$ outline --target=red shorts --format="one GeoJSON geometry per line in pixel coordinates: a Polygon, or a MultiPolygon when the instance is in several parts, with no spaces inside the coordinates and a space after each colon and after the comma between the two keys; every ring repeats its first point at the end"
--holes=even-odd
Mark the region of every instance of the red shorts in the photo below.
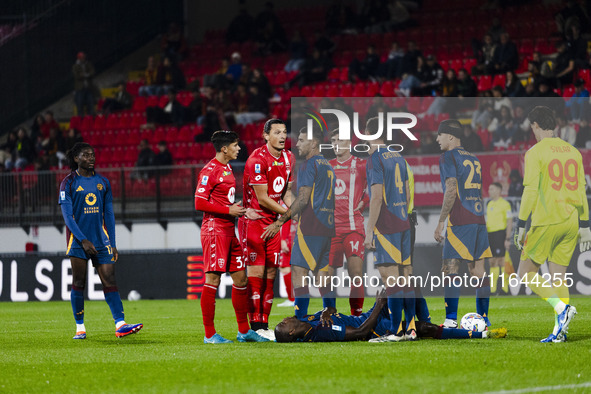
{"type": "Polygon", "coordinates": [[[358,232],[350,232],[346,233],[339,233],[332,239],[329,257],[329,267],[339,268],[342,267],[344,262],[343,255],[345,255],[348,259],[353,256],[359,256],[363,261],[364,255],[364,235],[358,232]]]}
{"type": "Polygon", "coordinates": [[[271,239],[264,241],[261,237],[264,229],[267,225],[263,224],[259,221],[253,220],[240,220],[239,225],[239,235],[241,243],[243,255],[247,265],[254,266],[279,267],[280,254],[281,250],[280,245],[281,238],[279,232],[271,239]]]}
{"type": "Polygon", "coordinates": [[[204,263],[206,272],[233,272],[245,270],[246,266],[243,257],[243,253],[237,238],[234,236],[227,236],[217,235],[213,236],[207,235],[201,235],[204,263]]]}

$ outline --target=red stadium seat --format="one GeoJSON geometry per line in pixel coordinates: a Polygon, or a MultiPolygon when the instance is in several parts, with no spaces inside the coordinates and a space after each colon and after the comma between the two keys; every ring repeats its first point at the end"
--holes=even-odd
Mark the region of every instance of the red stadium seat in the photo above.
{"type": "Polygon", "coordinates": [[[81,124],[80,125],[80,129],[81,131],[85,131],[93,129],[94,121],[94,119],[92,115],[86,115],[82,120],[81,124]]]}
{"type": "Polygon", "coordinates": [[[490,75],[484,75],[479,78],[478,83],[478,91],[485,91],[491,89],[492,85],[492,79],[490,75]]]}
{"type": "Polygon", "coordinates": [[[495,74],[493,81],[492,80],[492,85],[493,87],[498,86],[500,86],[504,88],[506,83],[506,75],[504,74],[497,74],[496,76],[495,74]]]}

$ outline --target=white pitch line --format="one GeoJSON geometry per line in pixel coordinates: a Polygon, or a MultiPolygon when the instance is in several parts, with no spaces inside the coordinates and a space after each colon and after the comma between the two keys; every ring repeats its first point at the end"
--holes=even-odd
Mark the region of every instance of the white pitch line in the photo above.
{"type": "Polygon", "coordinates": [[[555,391],[560,390],[580,388],[591,387],[591,382],[585,382],[585,383],[565,385],[546,386],[525,388],[522,389],[508,390],[493,391],[484,393],[485,394],[509,394],[530,393],[548,391],[555,391]]]}

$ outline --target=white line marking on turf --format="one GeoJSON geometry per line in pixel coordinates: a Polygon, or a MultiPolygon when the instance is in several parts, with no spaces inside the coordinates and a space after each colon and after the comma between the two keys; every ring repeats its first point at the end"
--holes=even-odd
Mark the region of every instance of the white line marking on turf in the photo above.
{"type": "Polygon", "coordinates": [[[548,391],[553,391],[578,388],[591,387],[591,382],[586,382],[579,384],[562,385],[548,386],[534,387],[512,390],[504,390],[487,392],[484,394],[511,394],[528,393],[548,391]]]}

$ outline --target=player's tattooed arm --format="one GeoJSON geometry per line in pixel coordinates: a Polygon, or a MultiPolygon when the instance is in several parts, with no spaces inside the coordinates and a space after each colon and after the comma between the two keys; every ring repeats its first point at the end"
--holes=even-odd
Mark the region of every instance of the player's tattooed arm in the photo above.
{"type": "Polygon", "coordinates": [[[450,213],[453,207],[455,200],[457,192],[457,179],[451,177],[446,179],[445,183],[446,189],[442,206],[438,225],[434,234],[434,237],[437,242],[442,242],[444,238],[442,234],[444,227],[444,223],[446,219],[450,213]]]}
{"type": "Polygon", "coordinates": [[[270,225],[266,227],[261,237],[262,239],[266,240],[274,237],[280,230],[282,225],[292,218],[291,217],[298,214],[303,210],[306,205],[310,203],[310,199],[313,188],[306,186],[299,188],[298,195],[295,200],[292,204],[282,216],[276,221],[270,225]]]}

